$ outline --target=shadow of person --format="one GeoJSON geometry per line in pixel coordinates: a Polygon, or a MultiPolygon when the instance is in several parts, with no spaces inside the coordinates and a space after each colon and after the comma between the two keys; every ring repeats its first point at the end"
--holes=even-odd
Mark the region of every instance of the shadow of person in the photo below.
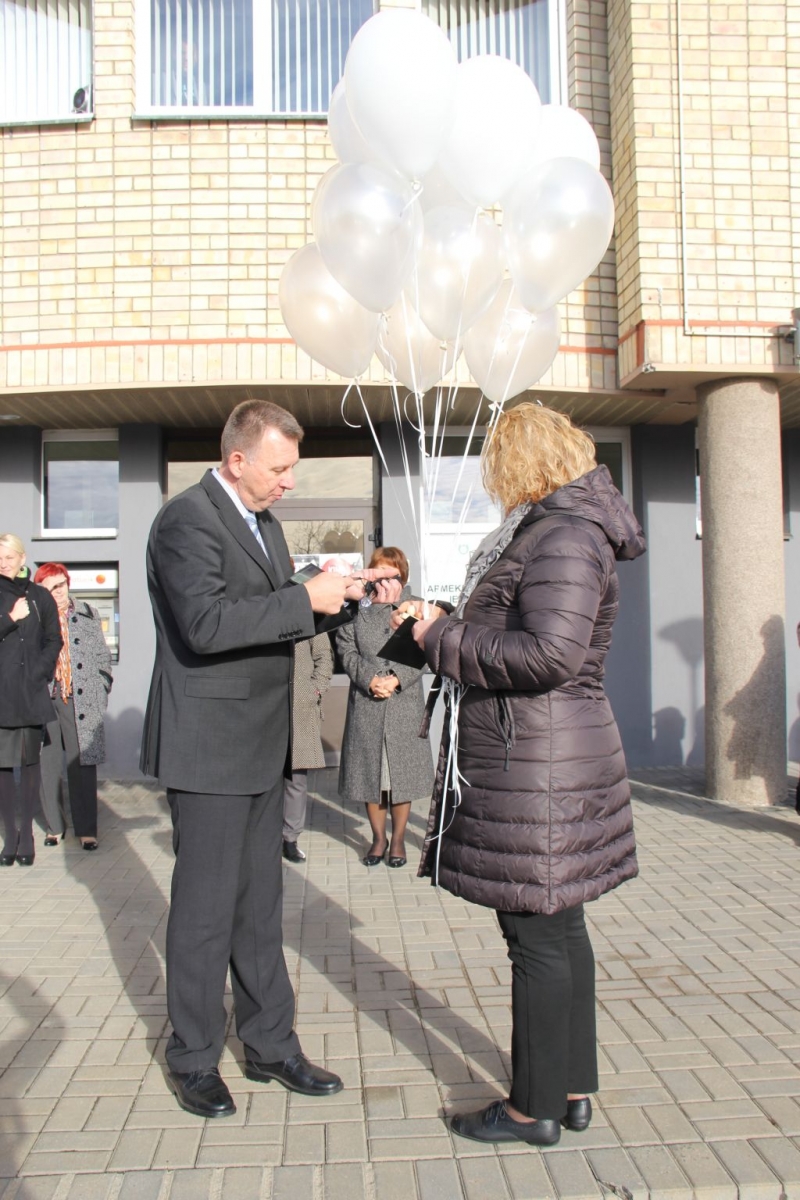
{"type": "Polygon", "coordinates": [[[685,735],[686,721],[680,710],[674,707],[666,707],[653,714],[654,733],[651,754],[651,765],[656,766],[683,766],[683,739],[685,735]]]}
{"type": "Polygon", "coordinates": [[[772,805],[783,803],[787,797],[787,778],[785,766],[785,745],[780,746],[780,755],[784,765],[782,770],[776,772],[776,756],[775,731],[769,720],[773,707],[771,703],[776,675],[784,677],[785,665],[784,619],[776,615],[767,620],[760,630],[764,648],[762,657],[749,680],[725,707],[724,711],[734,721],[726,753],[728,759],[734,763],[735,778],[747,780],[757,778],[764,779],[768,801],[772,805]]]}
{"type": "MultiPolygon", "coordinates": [[[[0,1103],[2,1107],[2,1126],[0,1132],[0,1193],[5,1194],[5,1185],[17,1178],[17,1174],[47,1119],[46,1105],[40,1099],[32,1104],[24,1098],[24,1092],[56,1049],[57,1042],[36,1037],[44,1018],[50,1016],[58,1007],[52,999],[38,995],[36,986],[23,974],[15,977],[0,971],[0,1018],[4,1031],[0,1062],[0,1103]]],[[[32,1180],[30,1186],[23,1177],[13,1193],[15,1200],[33,1200],[34,1194],[42,1195],[32,1180]]]]}
{"type": "Polygon", "coordinates": [[[685,766],[695,768],[702,768],[705,763],[705,706],[701,706],[696,712],[694,719],[693,742],[692,747],[687,756],[685,766]]]}
{"type": "Polygon", "coordinates": [[[707,821],[716,826],[721,826],[745,834],[756,831],[778,834],[786,837],[800,847],[800,828],[790,815],[773,814],[767,809],[749,809],[735,808],[723,802],[700,796],[692,796],[687,793],[673,794],[666,788],[651,786],[648,782],[631,779],[632,795],[636,801],[650,807],[667,809],[681,816],[687,816],[707,821]]]}

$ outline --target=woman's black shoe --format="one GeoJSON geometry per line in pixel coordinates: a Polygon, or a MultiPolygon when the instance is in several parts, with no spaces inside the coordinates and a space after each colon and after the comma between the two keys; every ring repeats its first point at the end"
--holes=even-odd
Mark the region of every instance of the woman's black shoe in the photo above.
{"type": "Polygon", "coordinates": [[[61,840],[58,834],[47,833],[44,839],[44,846],[47,847],[57,846],[61,840]]]}
{"type": "Polygon", "coordinates": [[[16,853],[11,854],[3,853],[0,857],[0,866],[13,866],[16,860],[16,853]]]}
{"type": "Polygon", "coordinates": [[[16,856],[16,862],[22,866],[33,866],[36,853],[32,852],[29,854],[23,855],[18,853],[16,856]]]}
{"type": "Polygon", "coordinates": [[[407,861],[407,858],[402,856],[391,856],[388,860],[388,866],[391,868],[400,868],[406,865],[407,861]]]}
{"type": "Polygon", "coordinates": [[[371,852],[362,858],[362,863],[368,867],[373,867],[378,865],[383,862],[386,856],[388,848],[388,844],[380,855],[371,852]]]}
{"type": "Polygon", "coordinates": [[[82,840],[81,843],[82,849],[85,851],[96,851],[98,847],[98,842],[94,839],[90,840],[82,840]]]}
{"type": "Polygon", "coordinates": [[[451,1130],[459,1135],[476,1141],[494,1143],[521,1141],[530,1145],[550,1146],[557,1144],[560,1138],[560,1126],[558,1120],[546,1119],[538,1119],[532,1122],[519,1122],[510,1117],[505,1106],[505,1101],[500,1100],[491,1104],[482,1111],[454,1116],[451,1122],[451,1130]]]}
{"type": "Polygon", "coordinates": [[[586,1130],[591,1122],[592,1114],[591,1100],[587,1097],[579,1099],[569,1100],[567,1114],[561,1121],[563,1127],[572,1131],[579,1132],[586,1130]]]}

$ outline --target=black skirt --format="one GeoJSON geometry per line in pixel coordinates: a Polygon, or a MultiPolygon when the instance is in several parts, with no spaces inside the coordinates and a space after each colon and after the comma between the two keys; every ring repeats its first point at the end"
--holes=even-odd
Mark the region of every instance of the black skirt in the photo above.
{"type": "Polygon", "coordinates": [[[39,763],[44,731],[42,726],[27,726],[17,728],[0,728],[0,769],[12,769],[21,765],[28,766],[39,763]]]}

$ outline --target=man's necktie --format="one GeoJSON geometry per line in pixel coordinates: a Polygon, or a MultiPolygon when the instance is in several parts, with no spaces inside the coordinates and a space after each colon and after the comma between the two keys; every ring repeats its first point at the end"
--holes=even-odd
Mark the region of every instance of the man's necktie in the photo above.
{"type": "Polygon", "coordinates": [[[269,555],[264,544],[255,513],[248,511],[245,519],[248,526],[268,560],[269,560],[269,555]]]}

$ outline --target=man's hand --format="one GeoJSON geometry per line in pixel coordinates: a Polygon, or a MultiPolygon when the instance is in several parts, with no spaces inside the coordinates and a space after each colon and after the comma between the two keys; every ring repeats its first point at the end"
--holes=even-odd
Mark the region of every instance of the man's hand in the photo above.
{"type": "Polygon", "coordinates": [[[347,585],[346,596],[347,600],[361,600],[365,594],[364,583],[368,581],[376,581],[375,601],[379,603],[395,603],[402,591],[402,586],[395,567],[383,567],[361,570],[346,578],[347,585]]]}
{"type": "Polygon", "coordinates": [[[330,615],[334,615],[340,611],[345,601],[349,579],[340,575],[324,571],[301,584],[308,592],[312,609],[316,613],[330,615]]]}

